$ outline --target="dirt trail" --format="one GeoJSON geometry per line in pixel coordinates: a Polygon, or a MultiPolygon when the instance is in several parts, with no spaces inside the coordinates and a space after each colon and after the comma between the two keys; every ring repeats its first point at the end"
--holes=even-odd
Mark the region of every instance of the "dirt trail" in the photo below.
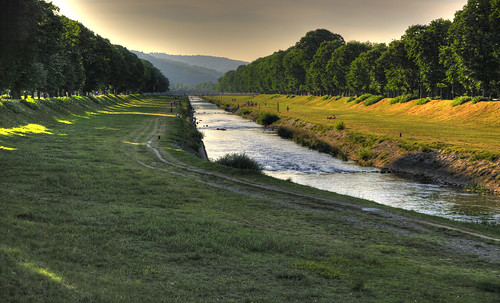
{"type": "Polygon", "coordinates": [[[142,166],[163,173],[173,174],[188,178],[195,182],[200,183],[239,194],[258,198],[271,197],[274,203],[297,210],[332,215],[339,210],[352,214],[352,216],[345,216],[344,220],[348,223],[363,226],[370,225],[375,228],[390,231],[396,234],[412,234],[416,235],[423,232],[439,236],[444,239],[441,244],[452,249],[457,250],[496,262],[500,259],[500,239],[471,231],[410,217],[379,208],[369,208],[353,203],[326,198],[314,195],[310,195],[270,185],[254,183],[238,178],[190,166],[175,159],[168,150],[159,146],[157,136],[165,131],[165,117],[155,117],[139,127],[125,139],[131,142],[138,142],[133,145],[129,145],[122,150],[132,159],[142,166]],[[145,158],[144,151],[149,152],[149,156],[145,158]],[[208,182],[206,176],[210,177],[208,182]]]}

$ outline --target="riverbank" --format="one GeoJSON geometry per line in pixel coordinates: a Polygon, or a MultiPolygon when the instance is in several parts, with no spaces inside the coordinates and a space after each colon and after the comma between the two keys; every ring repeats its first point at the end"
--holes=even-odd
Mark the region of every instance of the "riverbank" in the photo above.
{"type": "Polygon", "coordinates": [[[500,102],[485,102],[451,107],[452,101],[441,101],[435,100],[423,105],[417,105],[415,100],[402,104],[392,104],[389,98],[370,106],[349,102],[348,98],[330,98],[305,96],[253,95],[244,96],[217,96],[210,99],[229,110],[251,119],[256,120],[260,112],[273,112],[282,118],[274,125],[282,136],[292,139],[301,144],[339,157],[354,160],[361,164],[381,168],[383,172],[393,172],[425,178],[434,182],[466,188],[468,190],[485,190],[500,193],[500,106],[500,102]]]}

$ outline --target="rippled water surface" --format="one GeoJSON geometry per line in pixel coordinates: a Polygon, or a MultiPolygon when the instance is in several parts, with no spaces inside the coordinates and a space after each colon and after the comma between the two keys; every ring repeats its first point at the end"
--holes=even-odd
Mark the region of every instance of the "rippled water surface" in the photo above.
{"type": "Polygon", "coordinates": [[[259,162],[263,166],[265,174],[282,179],[289,179],[294,182],[338,193],[371,200],[378,203],[429,214],[465,221],[488,222],[500,224],[500,197],[467,193],[453,188],[432,184],[428,184],[401,178],[392,174],[381,174],[378,169],[359,166],[351,162],[343,162],[326,154],[317,152],[298,145],[289,140],[282,139],[273,131],[268,130],[253,122],[232,114],[227,113],[214,105],[198,98],[192,97],[191,102],[196,111],[195,116],[198,122],[198,129],[204,133],[204,142],[209,159],[214,160],[228,153],[244,153],[259,162]]]}

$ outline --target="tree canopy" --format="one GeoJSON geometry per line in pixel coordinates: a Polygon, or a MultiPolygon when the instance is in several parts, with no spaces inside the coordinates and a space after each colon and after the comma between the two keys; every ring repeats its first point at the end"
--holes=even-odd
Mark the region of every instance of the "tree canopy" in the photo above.
{"type": "Polygon", "coordinates": [[[1,0],[0,5],[0,90],[8,90],[14,98],[19,98],[22,93],[47,93],[51,96],[69,95],[77,93],[85,94],[99,92],[126,93],[151,92],[166,92],[169,88],[168,79],[150,63],[142,60],[122,46],[111,44],[109,40],[97,35],[80,23],[69,19],[59,14],[59,9],[51,3],[41,0],[1,0]]]}
{"type": "Polygon", "coordinates": [[[288,49],[257,60],[234,71],[229,72],[218,81],[218,87],[221,91],[301,94],[299,93],[358,95],[366,93],[390,95],[409,94],[422,97],[453,98],[460,95],[481,95],[489,97],[498,97],[500,93],[500,0],[469,0],[462,10],[457,12],[453,21],[438,19],[427,25],[411,25],[400,39],[392,41],[389,45],[357,42],[353,41],[346,43],[341,36],[324,29],[309,32],[294,45],[288,49]]]}

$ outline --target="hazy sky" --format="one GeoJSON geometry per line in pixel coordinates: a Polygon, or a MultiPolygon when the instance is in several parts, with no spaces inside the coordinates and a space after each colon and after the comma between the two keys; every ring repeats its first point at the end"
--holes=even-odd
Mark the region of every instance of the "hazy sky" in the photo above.
{"type": "Polygon", "coordinates": [[[53,3],[61,8],[61,13],[72,19],[78,20],[98,34],[132,50],[188,55],[211,55],[249,61],[269,55],[278,50],[284,50],[293,45],[308,31],[323,28],[342,35],[346,41],[356,40],[387,43],[402,36],[408,27],[415,24],[426,24],[435,19],[441,18],[453,20],[454,13],[466,4],[468,0],[288,0],[52,0],[53,3]]]}

